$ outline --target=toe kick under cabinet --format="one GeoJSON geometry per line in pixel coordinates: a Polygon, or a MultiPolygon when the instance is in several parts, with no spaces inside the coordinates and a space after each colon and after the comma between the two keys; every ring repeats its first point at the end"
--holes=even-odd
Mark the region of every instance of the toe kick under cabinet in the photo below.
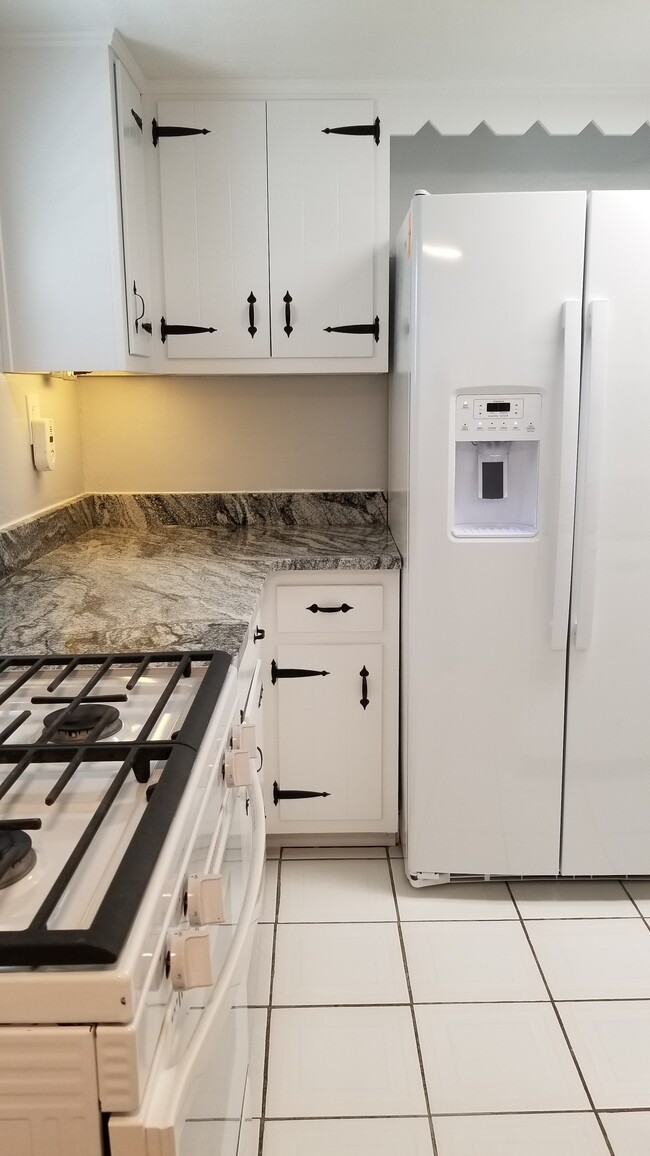
{"type": "Polygon", "coordinates": [[[397,828],[398,622],[398,571],[319,572],[313,576],[302,571],[274,574],[267,583],[262,616],[265,633],[265,798],[268,834],[395,834],[397,828]]]}

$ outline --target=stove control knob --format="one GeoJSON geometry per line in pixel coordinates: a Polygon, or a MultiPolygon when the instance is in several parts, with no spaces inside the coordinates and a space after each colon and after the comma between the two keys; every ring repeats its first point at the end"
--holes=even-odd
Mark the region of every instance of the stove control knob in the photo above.
{"type": "Polygon", "coordinates": [[[180,991],[211,986],[213,982],[210,951],[210,939],[208,931],[194,930],[175,930],[169,934],[167,944],[169,973],[174,990],[180,991]]]}
{"type": "Polygon", "coordinates": [[[225,779],[227,786],[234,788],[251,785],[252,779],[251,771],[250,754],[248,750],[238,750],[234,749],[227,752],[225,758],[225,779]]]}
{"type": "Polygon", "coordinates": [[[225,922],[224,892],[221,874],[193,874],[188,877],[187,890],[187,917],[191,926],[196,927],[209,924],[219,924],[225,922]]]}
{"type": "Polygon", "coordinates": [[[257,755],[257,747],[255,727],[254,723],[244,723],[233,725],[232,738],[233,748],[237,750],[245,750],[253,755],[257,755]]]}

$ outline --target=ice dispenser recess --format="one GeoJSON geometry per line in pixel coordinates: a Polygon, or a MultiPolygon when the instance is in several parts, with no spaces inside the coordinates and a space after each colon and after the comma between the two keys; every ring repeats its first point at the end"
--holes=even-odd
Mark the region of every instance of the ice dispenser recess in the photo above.
{"type": "Polygon", "coordinates": [[[530,537],[537,533],[539,440],[541,427],[541,394],[500,393],[494,395],[460,394],[455,399],[455,455],[452,534],[456,537],[530,537]]]}

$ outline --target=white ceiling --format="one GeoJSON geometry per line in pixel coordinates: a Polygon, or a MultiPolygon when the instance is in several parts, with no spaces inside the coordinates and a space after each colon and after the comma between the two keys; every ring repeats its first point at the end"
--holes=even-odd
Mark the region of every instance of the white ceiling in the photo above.
{"type": "Polygon", "coordinates": [[[381,81],[437,85],[509,85],[530,87],[585,86],[648,87],[650,75],[650,3],[646,0],[0,0],[0,37],[5,39],[101,33],[109,39],[113,28],[121,33],[146,76],[152,79],[291,80],[381,81]]]}

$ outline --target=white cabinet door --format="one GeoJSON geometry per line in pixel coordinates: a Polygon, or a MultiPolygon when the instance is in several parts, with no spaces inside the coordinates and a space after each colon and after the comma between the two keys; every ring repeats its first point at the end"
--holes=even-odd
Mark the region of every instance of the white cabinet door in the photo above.
{"type": "Polygon", "coordinates": [[[159,140],[164,278],[164,317],[167,325],[203,327],[213,331],[166,337],[167,358],[265,358],[270,355],[268,289],[268,246],[266,188],[266,119],[264,102],[177,102],[159,103],[157,118],[159,126],[195,127],[209,131],[191,136],[162,136],[159,140]]]}
{"type": "Polygon", "coordinates": [[[144,168],[145,128],[142,116],[141,94],[120,62],[115,61],[115,87],[123,243],[125,286],[129,353],[140,356],[150,356],[152,347],[151,331],[142,327],[153,323],[150,312],[149,270],[144,168]]]}
{"type": "Polygon", "coordinates": [[[272,347],[273,357],[373,357],[375,335],[326,332],[333,327],[374,324],[375,314],[373,285],[375,141],[372,136],[344,135],[323,130],[374,123],[375,115],[373,101],[273,101],[268,104],[268,130],[269,228],[271,263],[272,347]]]}
{"type": "Polygon", "coordinates": [[[268,693],[278,695],[278,790],[328,792],[327,797],[296,799],[280,798],[277,807],[281,821],[314,820],[326,823],[354,820],[371,823],[382,817],[382,645],[377,643],[280,645],[277,650],[277,666],[280,672],[284,669],[326,670],[328,675],[309,677],[279,677],[268,693]]]}

